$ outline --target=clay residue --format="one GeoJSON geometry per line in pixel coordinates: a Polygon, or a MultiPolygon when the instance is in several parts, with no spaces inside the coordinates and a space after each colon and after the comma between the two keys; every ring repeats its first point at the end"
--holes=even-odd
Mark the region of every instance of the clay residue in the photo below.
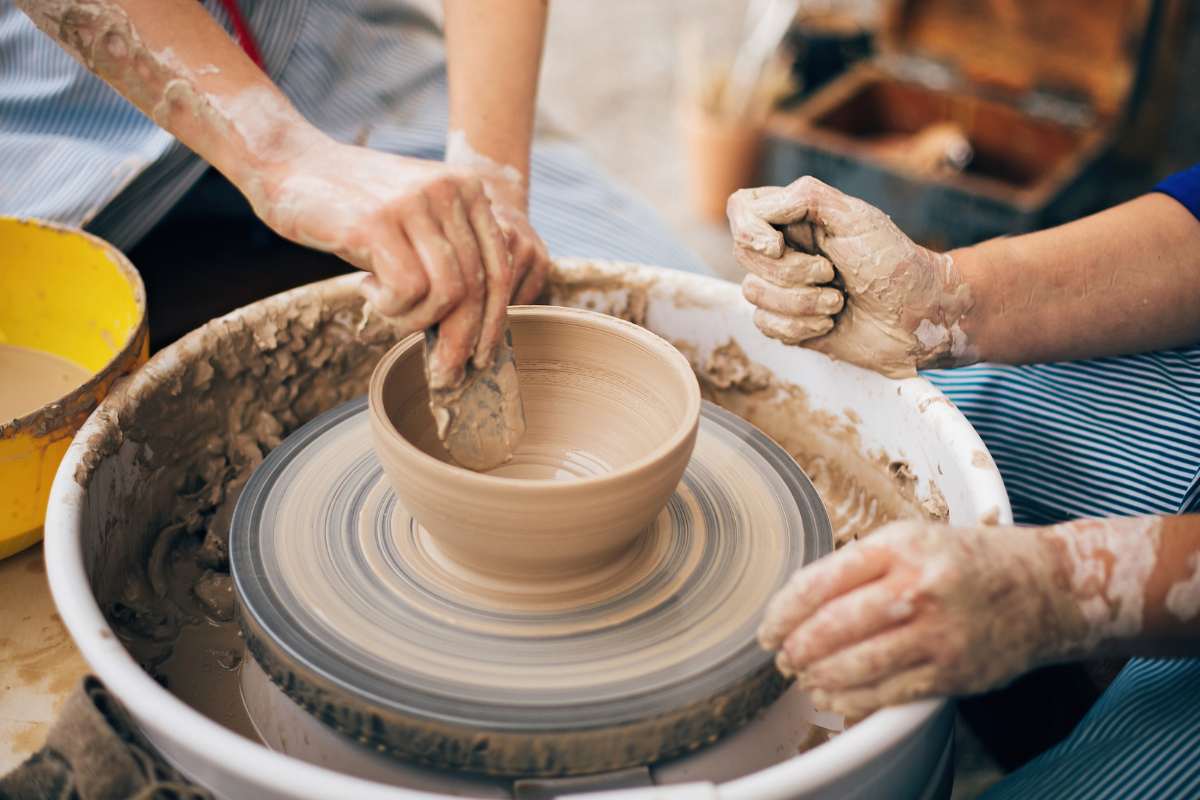
{"type": "Polygon", "coordinates": [[[761,307],[754,320],[762,332],[787,344],[804,346],[892,377],[914,377],[920,368],[971,363],[977,355],[961,326],[973,306],[971,292],[951,257],[919,246],[901,232],[882,211],[806,175],[788,186],[741,189],[729,198],[728,211],[738,262],[751,273],[744,283],[747,298],[761,307]],[[787,312],[784,298],[814,298],[830,291],[830,285],[840,290],[845,305],[823,307],[816,313],[787,312]]]}
{"type": "MultiPolygon", "coordinates": [[[[117,387],[84,431],[88,449],[75,470],[75,480],[85,488],[98,481],[130,500],[126,507],[102,509],[104,516],[93,522],[86,566],[99,600],[119,637],[145,669],[190,703],[203,701],[201,688],[236,666],[241,650],[234,624],[226,540],[234,505],[251,472],[292,430],[320,413],[364,393],[374,365],[396,337],[384,319],[363,315],[362,302],[352,282],[335,280],[276,296],[249,309],[208,323],[150,361],[137,375],[117,387]],[[149,477],[132,486],[122,484],[134,473],[149,477]],[[216,636],[220,643],[197,644],[216,636]]],[[[236,696],[236,675],[211,685],[231,688],[236,696]]]]}
{"type": "Polygon", "coordinates": [[[570,269],[570,281],[552,280],[548,282],[545,300],[552,305],[577,307],[611,315],[639,325],[645,325],[647,309],[649,304],[649,291],[655,284],[655,278],[641,273],[634,274],[613,268],[620,265],[597,263],[583,263],[570,269]]]}
{"type": "MultiPolygon", "coordinates": [[[[104,491],[88,492],[89,545],[85,564],[97,596],[119,636],[147,670],[201,712],[214,717],[213,698],[234,707],[237,660],[240,656],[236,625],[229,623],[227,533],[235,502],[251,472],[272,448],[302,423],[347,400],[365,393],[373,366],[394,341],[394,329],[379,318],[364,317],[356,280],[337,279],[276,297],[206,325],[155,358],[139,373],[116,389],[88,426],[87,450],[74,475],[84,487],[99,481],[104,491]],[[121,496],[121,508],[106,506],[102,496],[121,496]]],[[[808,473],[829,508],[838,544],[858,537],[885,522],[905,517],[944,515],[944,508],[923,508],[908,467],[879,453],[866,453],[854,423],[811,406],[802,388],[782,382],[730,342],[702,360],[691,358],[706,396],[752,422],[788,450],[808,473]]],[[[644,324],[654,276],[628,275],[619,264],[571,268],[571,283],[551,282],[550,301],[603,311],[644,324]]],[[[221,722],[245,733],[244,721],[230,718],[221,722]]]]}
{"type": "MultiPolygon", "coordinates": [[[[497,347],[493,362],[482,368],[468,362],[462,383],[448,387],[434,387],[430,380],[429,407],[436,425],[437,434],[447,451],[458,465],[477,471],[491,470],[509,461],[526,431],[526,422],[511,341],[511,333],[506,330],[504,338],[497,347]]],[[[431,361],[432,340],[426,335],[426,366],[431,361]]]]}
{"type": "Polygon", "coordinates": [[[787,450],[810,478],[823,500],[830,515],[836,547],[858,538],[888,522],[916,516],[940,521],[948,518],[948,506],[936,487],[931,483],[926,497],[919,499],[917,480],[907,462],[891,459],[883,452],[867,452],[854,422],[812,407],[803,388],[779,381],[768,369],[751,361],[736,342],[730,340],[702,359],[688,343],[674,342],[693,363],[705,397],[750,421],[787,450]]]}

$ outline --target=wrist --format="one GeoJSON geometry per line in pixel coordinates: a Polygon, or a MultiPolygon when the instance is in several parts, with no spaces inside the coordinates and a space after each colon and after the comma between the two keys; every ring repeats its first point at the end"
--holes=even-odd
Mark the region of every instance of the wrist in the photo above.
{"type": "Polygon", "coordinates": [[[304,123],[303,127],[280,133],[285,140],[278,151],[270,154],[252,155],[238,161],[237,171],[233,174],[225,173],[247,199],[258,216],[270,225],[271,209],[273,205],[285,191],[290,179],[312,169],[312,159],[305,156],[318,148],[325,154],[331,154],[332,150],[343,146],[314,127],[304,123]]]}
{"type": "MultiPolygon", "coordinates": [[[[242,134],[227,158],[228,166],[213,162],[247,198],[256,209],[264,193],[269,193],[291,175],[304,168],[312,151],[342,146],[297,114],[292,118],[279,118],[262,123],[252,132],[238,130],[242,134]]],[[[233,126],[238,129],[236,121],[233,126]]]]}
{"type": "Polygon", "coordinates": [[[1037,530],[1054,562],[1053,579],[1048,585],[1057,601],[1054,616],[1047,615],[1057,626],[1055,650],[1060,660],[1085,656],[1102,650],[1119,649],[1142,633],[1150,577],[1157,565],[1161,528],[1160,519],[1152,517],[1081,519],[1037,530]]]}
{"type": "Polygon", "coordinates": [[[996,351],[992,344],[992,334],[994,305],[991,301],[994,294],[992,290],[992,277],[995,272],[992,268],[991,241],[952,250],[946,254],[953,260],[956,273],[961,283],[968,288],[971,302],[960,316],[959,324],[974,356],[973,362],[995,360],[996,351]]]}
{"type": "Polygon", "coordinates": [[[979,338],[979,277],[980,267],[978,253],[971,247],[954,249],[939,255],[944,262],[944,276],[940,307],[945,326],[951,333],[951,347],[947,358],[943,359],[939,366],[947,367],[966,366],[985,359],[979,338]]]}
{"type": "Polygon", "coordinates": [[[466,168],[482,179],[492,201],[516,207],[523,211],[527,210],[528,169],[527,156],[519,165],[511,162],[515,160],[499,160],[474,148],[463,130],[451,130],[448,135],[444,161],[449,165],[466,168]]]}
{"type": "Polygon", "coordinates": [[[931,274],[924,315],[920,320],[914,332],[917,342],[916,367],[920,369],[962,366],[979,361],[978,351],[964,326],[974,305],[973,295],[959,262],[959,251],[939,253],[921,248],[926,253],[927,275],[931,274]]]}
{"type": "Polygon", "coordinates": [[[1079,577],[1071,562],[1069,551],[1073,523],[1064,523],[1056,526],[1023,528],[1017,529],[1030,536],[1040,557],[1040,563],[1032,576],[1028,590],[1036,594],[1040,624],[1040,640],[1036,648],[1038,665],[1057,663],[1084,657],[1096,648],[1097,641],[1080,601],[1075,584],[1079,577]]]}

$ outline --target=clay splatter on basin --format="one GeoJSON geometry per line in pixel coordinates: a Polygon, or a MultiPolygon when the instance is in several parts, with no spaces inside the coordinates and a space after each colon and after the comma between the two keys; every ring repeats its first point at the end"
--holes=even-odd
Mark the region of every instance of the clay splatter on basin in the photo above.
{"type": "MultiPolygon", "coordinates": [[[[124,482],[136,472],[158,476],[135,487],[121,485],[121,493],[137,500],[118,510],[106,509],[87,568],[97,595],[122,641],[148,671],[194,708],[248,737],[256,736],[238,701],[237,671],[243,647],[232,619],[227,540],[232,509],[251,472],[290,432],[319,414],[365,392],[373,365],[397,338],[383,321],[364,313],[352,283],[339,279],[280,296],[193,332],[121,389],[103,412],[114,421],[107,434],[89,442],[90,452],[75,474],[79,483],[124,482]],[[145,570],[113,569],[113,565],[144,564],[145,570]]],[[[786,448],[812,477],[833,517],[839,543],[861,536],[882,522],[908,516],[946,517],[947,505],[931,482],[920,487],[904,459],[867,448],[852,416],[814,408],[803,391],[751,362],[727,333],[721,342],[702,342],[669,330],[663,332],[689,357],[708,398],[752,422],[786,448]]],[[[608,311],[655,330],[656,307],[668,303],[694,313],[713,314],[713,329],[721,329],[721,310],[701,292],[651,291],[657,278],[651,270],[628,272],[620,266],[576,264],[560,267],[550,288],[550,301],[608,311]]]]}

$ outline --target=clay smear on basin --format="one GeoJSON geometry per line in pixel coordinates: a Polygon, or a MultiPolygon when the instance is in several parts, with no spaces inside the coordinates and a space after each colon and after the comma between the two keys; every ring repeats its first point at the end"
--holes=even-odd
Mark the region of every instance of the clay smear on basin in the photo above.
{"type": "Polygon", "coordinates": [[[40,408],[63,397],[86,382],[91,376],[91,371],[63,357],[44,351],[8,344],[0,344],[0,422],[8,422],[36,411],[40,408]]]}
{"type": "MultiPolygon", "coordinates": [[[[926,497],[918,497],[916,477],[906,461],[894,459],[881,451],[867,449],[852,415],[840,416],[813,407],[802,387],[778,379],[771,370],[751,361],[736,342],[731,340],[705,355],[689,341],[673,340],[674,346],[687,356],[700,382],[704,398],[746,419],[784,447],[810,478],[828,510],[837,547],[858,538],[884,524],[899,519],[921,517],[941,521],[949,519],[949,508],[935,485],[931,483],[926,497]]],[[[549,284],[549,302],[592,309],[644,326],[656,278],[644,274],[614,277],[611,268],[590,269],[587,264],[574,266],[562,279],[549,284]]],[[[698,301],[678,291],[672,299],[677,308],[696,307],[698,301]]]]}
{"type": "Polygon", "coordinates": [[[779,443],[797,460],[817,489],[829,513],[837,547],[865,535],[884,524],[899,519],[919,517],[942,521],[949,518],[949,510],[936,485],[931,485],[928,497],[918,500],[916,478],[907,462],[890,459],[883,453],[867,453],[854,422],[812,408],[802,388],[777,381],[768,370],[750,361],[734,341],[713,351],[697,368],[705,397],[749,420],[779,443]]]}
{"type": "MultiPolygon", "coordinates": [[[[86,485],[107,460],[140,461],[139,469],[156,471],[161,477],[146,483],[136,508],[114,509],[110,518],[96,522],[102,547],[90,566],[98,599],[119,636],[143,667],[198,711],[247,736],[255,736],[239,701],[235,654],[240,656],[241,642],[226,599],[231,597],[226,548],[229,519],[241,488],[265,454],[302,423],[347,400],[365,394],[372,368],[394,341],[392,329],[380,319],[365,315],[354,283],[332,281],[260,304],[235,320],[218,320],[173,347],[170,361],[158,360],[146,369],[150,381],[137,390],[120,386],[112,400],[122,412],[110,431],[89,441],[90,452],[76,472],[76,480],[86,485]]],[[[935,493],[921,502],[906,465],[865,449],[851,421],[814,411],[802,390],[750,362],[735,344],[703,360],[687,342],[675,343],[691,355],[706,396],[752,422],[787,449],[811,477],[832,515],[836,540],[843,543],[889,520],[915,516],[945,517],[935,493]]],[[[569,285],[560,279],[550,285],[550,302],[591,307],[643,324],[649,301],[644,277],[618,282],[599,274],[590,283],[585,269],[573,268],[569,285]],[[601,304],[587,294],[600,289],[616,298],[601,304]]],[[[678,305],[694,302],[680,293],[678,305]]]]}
{"type": "Polygon", "coordinates": [[[559,577],[592,570],[620,555],[658,514],[677,485],[693,449],[699,416],[700,390],[687,362],[667,343],[643,328],[576,309],[517,307],[509,315],[527,428],[510,461],[482,475],[454,467],[431,422],[421,370],[420,343],[411,337],[382,359],[369,393],[376,453],[399,499],[451,558],[480,571],[511,576],[559,577]]]}

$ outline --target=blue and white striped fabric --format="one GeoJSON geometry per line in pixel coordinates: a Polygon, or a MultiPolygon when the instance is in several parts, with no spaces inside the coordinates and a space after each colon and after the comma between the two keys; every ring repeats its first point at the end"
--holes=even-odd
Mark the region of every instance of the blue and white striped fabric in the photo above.
{"type": "Polygon", "coordinates": [[[1200,798],[1200,723],[1197,719],[1197,699],[1200,695],[1200,659],[1140,659],[1130,662],[1068,738],[996,785],[984,795],[985,800],[1110,798],[1114,800],[1200,798]]]}
{"type": "MultiPolygon", "coordinates": [[[[1018,523],[1051,524],[1074,518],[1188,513],[1200,510],[1200,349],[1199,345],[1176,350],[1080,362],[1014,367],[989,364],[925,374],[948,394],[980,432],[1004,478],[1018,523]]],[[[1068,738],[986,792],[986,800],[1041,798],[1200,798],[1200,659],[1133,659],[1068,738]]],[[[1168,180],[1159,188],[1200,216],[1200,208],[1187,203],[1187,197],[1200,197],[1200,170],[1192,170],[1190,181],[1168,180]]]]}
{"type": "Polygon", "coordinates": [[[964,412],[986,442],[1003,475],[1018,523],[1049,524],[1085,516],[1122,516],[1183,513],[1198,510],[1200,482],[1200,347],[1126,357],[1021,367],[985,365],[926,373],[964,412]]]}
{"type": "MultiPolygon", "coordinates": [[[[8,0],[0,0],[0,214],[32,216],[84,227],[126,250],[149,231],[204,173],[206,165],[51,42],[8,0]]],[[[419,12],[396,0],[240,0],[240,6],[256,38],[268,73],[308,119],[339,141],[364,141],[373,148],[417,157],[440,158],[444,147],[447,111],[444,51],[436,27],[419,12]]],[[[534,144],[531,202],[531,219],[554,254],[646,261],[691,271],[707,272],[699,258],[665,234],[666,226],[647,204],[613,184],[574,143],[543,132],[534,144]]],[[[205,7],[228,30],[233,29],[224,10],[216,0],[206,0],[205,7]]]]}

